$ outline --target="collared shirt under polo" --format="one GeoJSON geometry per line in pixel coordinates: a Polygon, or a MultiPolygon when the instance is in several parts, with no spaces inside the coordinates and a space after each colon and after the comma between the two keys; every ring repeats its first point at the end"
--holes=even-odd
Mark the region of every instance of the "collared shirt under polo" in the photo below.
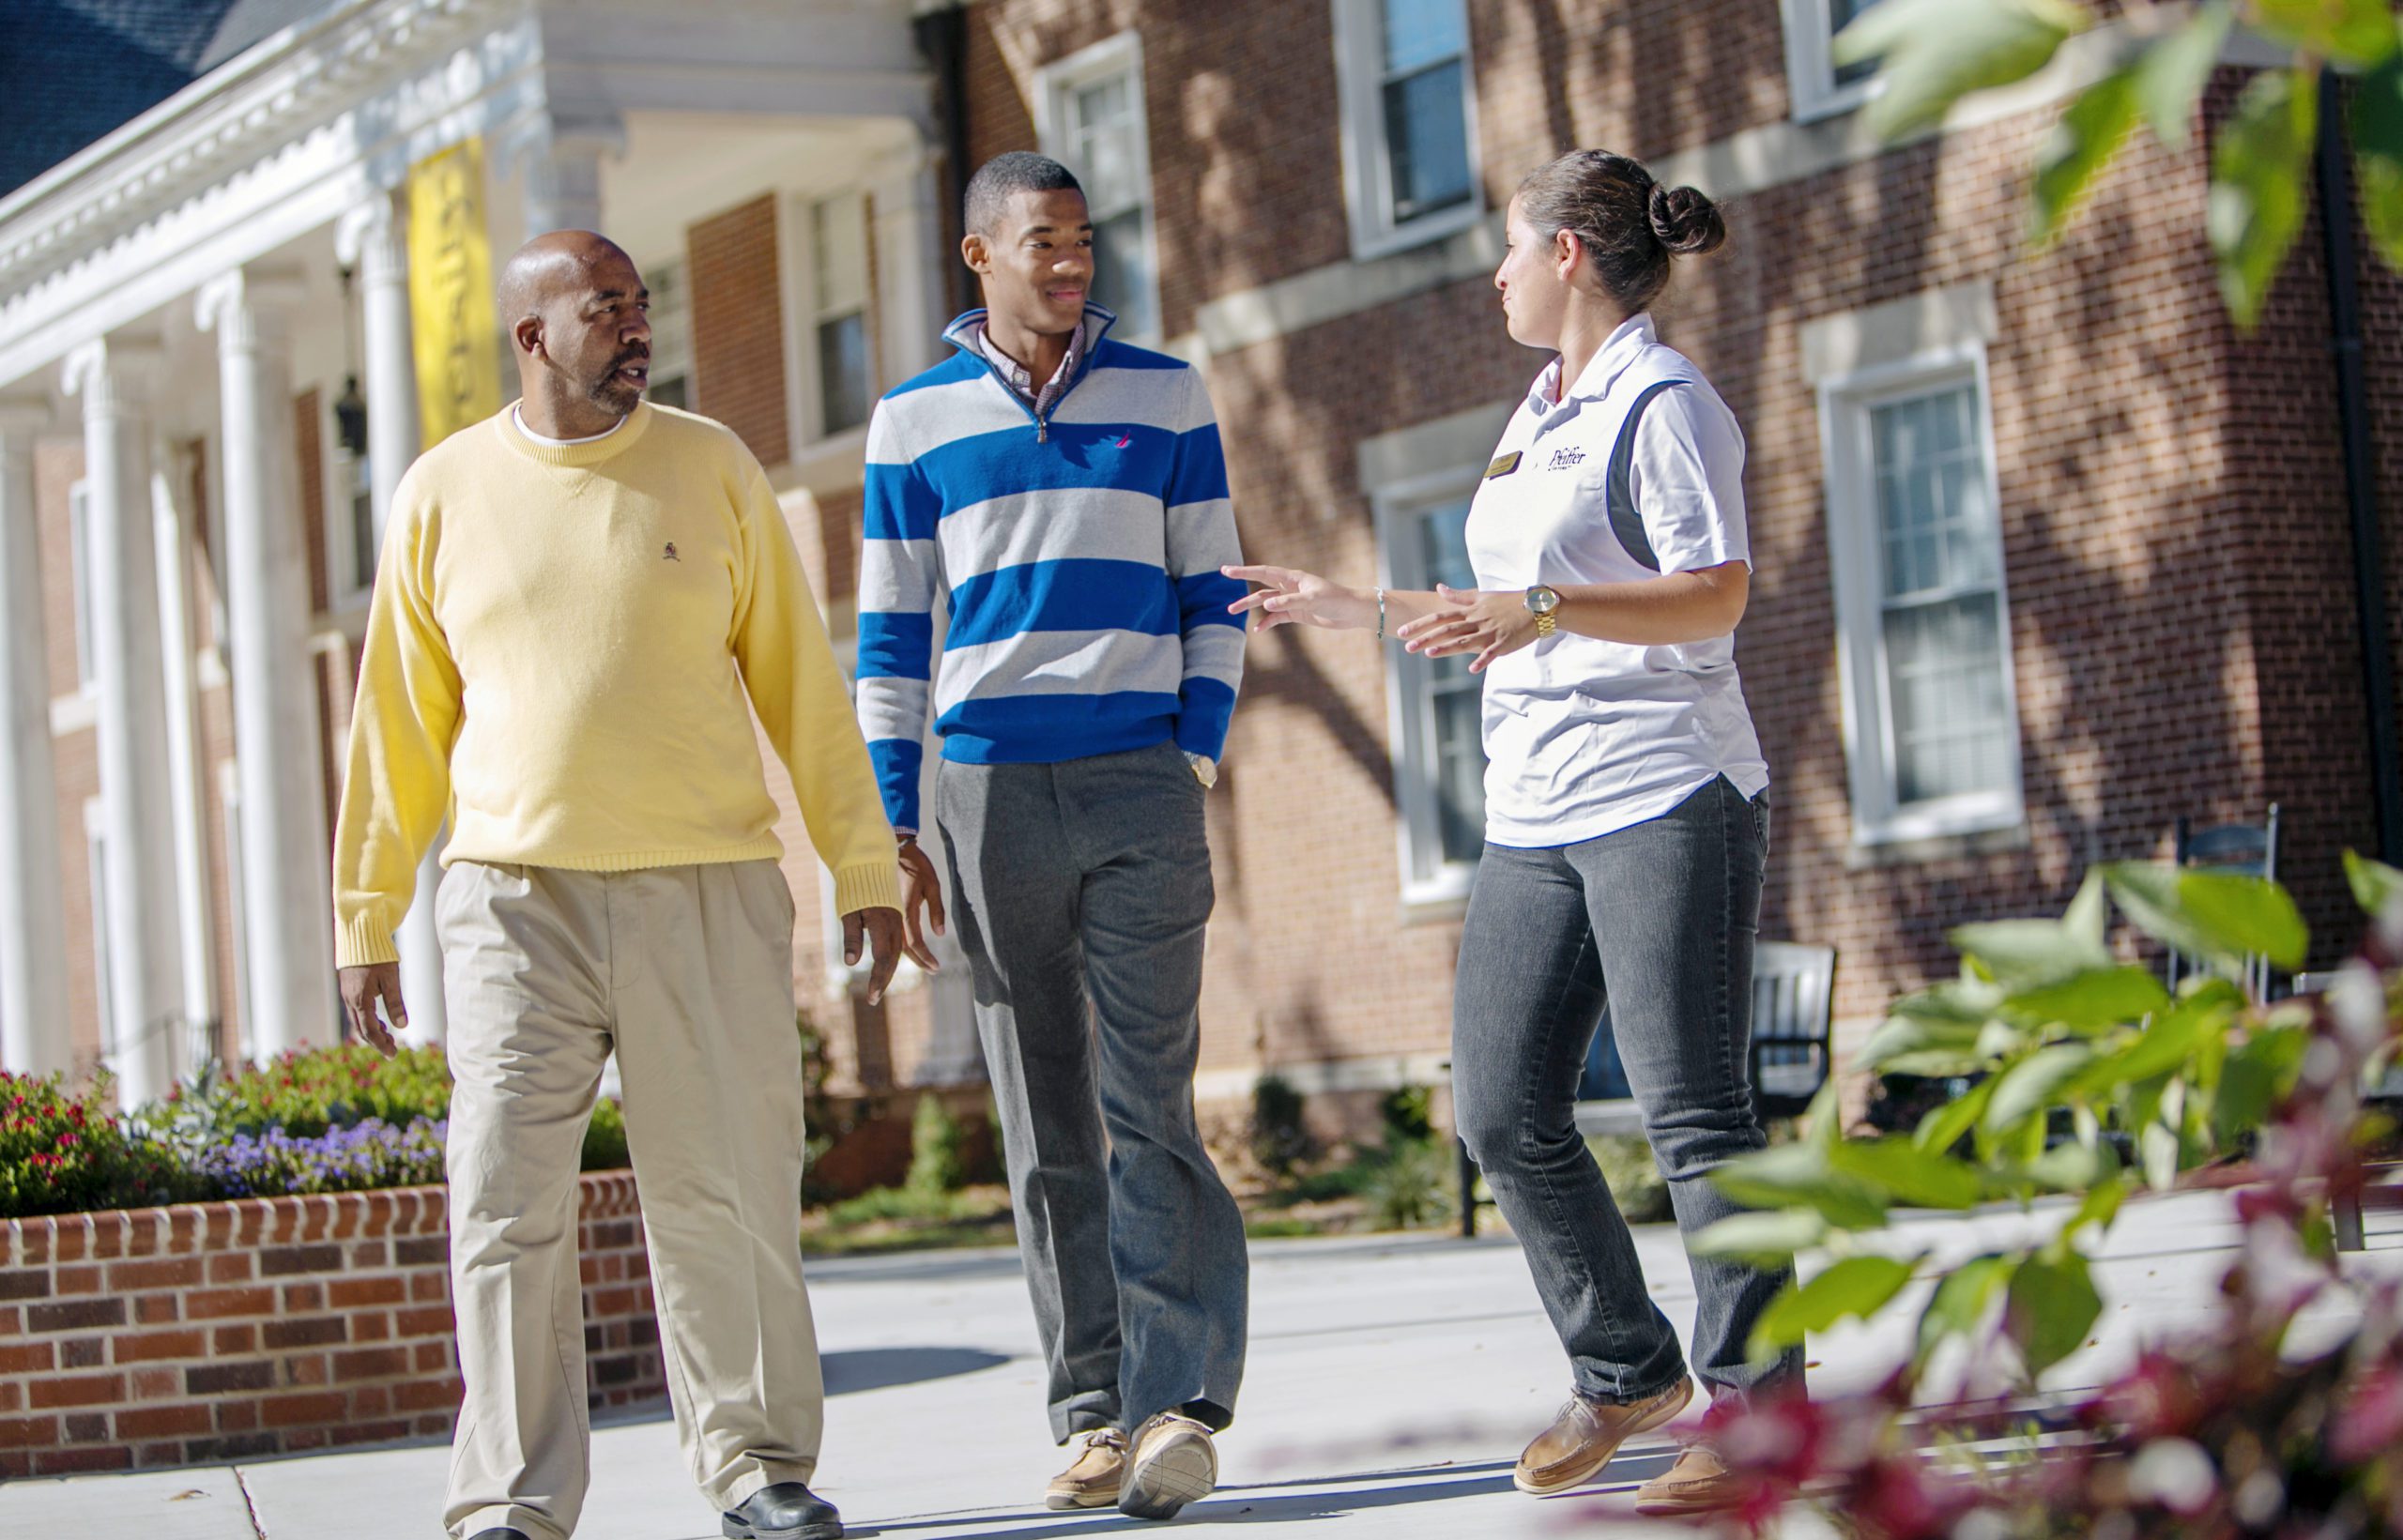
{"type": "MultiPolygon", "coordinates": [[[[1574,382],[1559,389],[1560,359],[1547,366],[1507,427],[1473,504],[1465,537],[1479,587],[1488,591],[1636,582],[1750,558],[1741,479],[1745,445],[1732,412],[1687,358],[1658,343],[1649,315],[1637,314],[1615,330],[1574,382]],[[1613,530],[1608,506],[1610,465],[1630,406],[1655,385],[1636,427],[1628,483],[1652,565],[1613,530]]],[[[1561,632],[1497,661],[1484,676],[1487,839],[1508,847],[1549,847],[1589,840],[1663,815],[1722,773],[1750,799],[1769,782],[1736,669],[1733,633],[1674,647],[1635,647],[1561,632]]]]}

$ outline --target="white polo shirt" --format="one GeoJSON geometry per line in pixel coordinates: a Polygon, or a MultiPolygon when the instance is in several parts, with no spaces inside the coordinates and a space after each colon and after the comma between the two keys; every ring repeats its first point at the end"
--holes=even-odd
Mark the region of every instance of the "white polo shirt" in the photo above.
{"type": "MultiPolygon", "coordinates": [[[[1650,316],[1639,313],[1616,329],[1557,404],[1552,399],[1561,365],[1556,358],[1538,379],[1503,435],[1466,522],[1466,544],[1480,589],[1641,582],[1750,557],[1741,481],[1745,444],[1733,414],[1688,358],[1657,342],[1650,316]],[[1624,424],[1640,398],[1645,405],[1621,465],[1625,496],[1619,528],[1611,516],[1610,480],[1624,424]]],[[[1663,815],[1722,773],[1749,799],[1766,789],[1769,777],[1739,685],[1732,633],[1681,646],[1641,648],[1559,632],[1499,660],[1486,672],[1483,697],[1487,839],[1507,847],[1550,847],[1590,840],[1663,815]]]]}

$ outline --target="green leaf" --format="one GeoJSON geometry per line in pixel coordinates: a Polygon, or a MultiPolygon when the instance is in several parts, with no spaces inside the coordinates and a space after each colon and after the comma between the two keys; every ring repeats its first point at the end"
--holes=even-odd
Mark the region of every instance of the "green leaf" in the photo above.
{"type": "Polygon", "coordinates": [[[1798,1206],[1814,1209],[1832,1227],[1862,1229],[1883,1227],[1888,1201],[1878,1190],[1854,1177],[1833,1170],[1827,1148],[1813,1142],[1778,1145],[1728,1162],[1710,1172],[1710,1180],[1737,1203],[1753,1209],[1776,1210],[1798,1206]]]}
{"type": "Polygon", "coordinates": [[[2019,1265],[2019,1258],[1998,1255],[1976,1257],[1955,1268],[1941,1279],[1921,1315],[1918,1332],[1918,1355],[1922,1361],[1944,1338],[1971,1334],[1983,1319],[1997,1291],[2007,1283],[2019,1265]]]}
{"type": "Polygon", "coordinates": [[[2062,925],[2083,944],[2107,953],[2109,910],[2107,886],[2099,872],[2089,871],[2061,918],[2062,925]]]}
{"type": "Polygon", "coordinates": [[[1931,1054],[1973,1055],[1982,1021],[1966,1022],[1899,1014],[1892,1014],[1874,1031],[1861,1049],[1860,1061],[1871,1070],[1887,1070],[1889,1061],[1906,1055],[1931,1054]]]}
{"type": "Polygon", "coordinates": [[[1924,1151],[1947,1152],[1978,1123],[1994,1092],[1997,1081],[1990,1076],[1972,1087],[1964,1096],[1935,1109],[1922,1118],[1913,1136],[1913,1142],[1924,1151]]]}
{"type": "Polygon", "coordinates": [[[1694,1256],[1728,1258],[1765,1269],[1787,1265],[1795,1254],[1819,1243],[1828,1234],[1828,1224],[1818,1213],[1806,1208],[1734,1214],[1709,1225],[1688,1243],[1688,1250],[1694,1256]]]}
{"type": "Polygon", "coordinates": [[[2247,330],[2258,322],[2271,286],[2302,225],[2307,200],[2305,175],[2316,126],[2317,96],[2312,72],[2297,69],[2262,72],[2249,84],[2222,131],[2215,150],[2206,224],[2218,260],[2222,293],[2233,318],[2247,330]]]}
{"type": "Polygon", "coordinates": [[[2101,1313],[2102,1303],[2085,1258],[2072,1250],[2059,1257],[2034,1256],[2021,1265],[2010,1281],[2005,1312],[2006,1330],[2019,1347],[2030,1376],[2035,1378],[2076,1350],[2101,1313]]]}
{"type": "Polygon", "coordinates": [[[2135,91],[2145,118],[2161,144],[2181,151],[2189,145],[2196,105],[2216,65],[2234,20],[2233,7],[2219,0],[2202,5],[2185,24],[2147,46],[2135,65],[2135,91]]]}
{"type": "Polygon", "coordinates": [[[2291,50],[2358,66],[2375,65],[2394,55],[2397,46],[2396,23],[2388,0],[2252,0],[2251,18],[2257,29],[2270,39],[2291,50]]]}
{"type": "Polygon", "coordinates": [[[2068,1090],[2074,1095],[2106,1095],[2130,1083],[2150,1079],[2185,1066],[2211,1034],[2226,1032],[2232,1024],[2233,1013],[2218,999],[2198,998],[2185,999],[2166,1013],[2156,1015],[2134,1041],[2115,1053],[2095,1060],[2068,1090]]]}
{"type": "Polygon", "coordinates": [[[2034,1026],[2059,1025],[2082,1033],[2095,1033],[2111,1027],[2135,1022],[2169,1008],[2172,1002],[2167,991],[2150,970],[2134,965],[2087,971],[2059,983],[2015,993],[2005,1001],[2006,1012],[2034,1026]]]}
{"type": "Polygon", "coordinates": [[[2116,1174],[2119,1168],[2116,1157],[2110,1153],[2107,1146],[2065,1143],[2047,1150],[2021,1168],[2023,1174],[2042,1187],[2058,1192],[2085,1192],[2116,1174]]]}
{"type": "Polygon", "coordinates": [[[2403,269],[2403,54],[2396,55],[2361,78],[2350,102],[2350,137],[2356,161],[2359,193],[2366,230],[2390,265],[2403,269]]]}
{"type": "Polygon", "coordinates": [[[1807,1333],[1826,1330],[1846,1317],[1867,1318],[1885,1305],[1910,1281],[1915,1262],[1878,1256],[1858,1256],[1840,1260],[1799,1288],[1782,1292],[1765,1311],[1754,1330],[1750,1350],[1756,1359],[1773,1355],[1776,1350],[1803,1342],[1807,1333]]]}
{"type": "Polygon", "coordinates": [[[2180,1167],[2181,1141],[2176,1132],[2163,1122],[2153,1121],[2146,1123],[2138,1136],[2139,1153],[2148,1186],[2154,1192],[2166,1192],[2174,1187],[2180,1167]]]}
{"type": "Polygon", "coordinates": [[[2403,871],[2347,849],[2344,856],[2345,867],[2353,895],[2361,908],[2372,918],[2380,918],[2399,900],[2403,900],[2403,871]]]}
{"type": "Polygon", "coordinates": [[[2089,16],[2068,0],[1886,0],[1858,16],[1834,38],[1830,53],[1838,66],[1877,60],[1884,87],[1864,114],[1874,133],[1890,141],[1936,125],[1962,96],[2022,80],[2048,63],[2065,38],[2089,25],[2089,16]]]}
{"type": "Polygon", "coordinates": [[[2125,1181],[2116,1176],[2110,1180],[2095,1184],[2087,1193],[2084,1200],[2060,1233],[2064,1237],[2070,1236],[2089,1224],[2107,1228],[2122,1205],[2127,1195],[2125,1181]]]}
{"type": "Polygon", "coordinates": [[[2309,935],[2289,895],[2266,878],[2218,872],[2179,869],[2152,862],[2119,862],[2105,868],[2112,893],[2130,919],[2150,935],[2182,953],[2232,967],[2258,953],[2285,970],[2301,967],[2309,935]]]}
{"type": "Polygon", "coordinates": [[[2259,1030],[2227,1055],[2212,1099],[2211,1121],[2215,1140],[2224,1148],[2238,1137],[2259,1128],[2273,1107],[2295,1084],[2308,1043],[2308,1034],[2303,1029],[2286,1028],[2259,1030]]]}
{"type": "Polygon", "coordinates": [[[2007,990],[2026,989],[2058,982],[2089,969],[2110,967],[2113,958],[2099,942],[2090,941],[2061,921],[2025,919],[1967,924],[1953,928],[1949,938],[1960,952],[1978,962],[2007,990]]]}
{"type": "Polygon", "coordinates": [[[2202,871],[2181,873],[2178,894],[2195,922],[2233,961],[2258,954],[2282,970],[2301,968],[2308,948],[2308,931],[2292,898],[2277,883],[2262,877],[2202,871]]]}
{"type": "Polygon", "coordinates": [[[2031,188],[2033,213],[2029,242],[2039,248],[2051,244],[2086,195],[2096,176],[2115,156],[2135,122],[2138,109],[2136,76],[2133,68],[2122,68],[2086,88],[2066,109],[2039,150],[2031,188]]]}
{"type": "Polygon", "coordinates": [[[1982,1197],[1982,1183],[1976,1168],[1942,1153],[1921,1148],[1909,1139],[1897,1136],[1866,1141],[1847,1140],[1830,1151],[1830,1163],[1837,1171],[1867,1181],[1906,1205],[1943,1209],[1967,1209],[1982,1197]]]}
{"type": "Polygon", "coordinates": [[[2039,1050],[2005,1072],[1983,1115],[1982,1125],[1993,1134],[2004,1135],[2054,1104],[2059,1091],[2094,1060],[2093,1050],[2081,1044],[2057,1044],[2039,1050]]]}

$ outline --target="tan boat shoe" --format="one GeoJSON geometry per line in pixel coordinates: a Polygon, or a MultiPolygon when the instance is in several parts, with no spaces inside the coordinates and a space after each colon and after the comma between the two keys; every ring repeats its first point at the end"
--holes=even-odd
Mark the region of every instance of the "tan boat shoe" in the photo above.
{"type": "Polygon", "coordinates": [[[1519,1458],[1513,1479],[1518,1489],[1538,1496],[1551,1495],[1584,1484],[1604,1470],[1625,1439],[1668,1423],[1686,1408],[1693,1394],[1690,1380],[1681,1379],[1670,1388],[1644,1400],[1623,1404],[1594,1400],[1574,1394],[1550,1426],[1529,1444],[1519,1458]]]}
{"type": "Polygon", "coordinates": [[[1641,1485],[1636,1495],[1636,1511],[1644,1517],[1678,1517],[1718,1512],[1739,1505],[1743,1496],[1737,1481],[1716,1454],[1706,1445],[1696,1444],[1684,1448],[1672,1468],[1641,1485]]]}
{"type": "Polygon", "coordinates": [[[1079,1456],[1069,1468],[1052,1479],[1046,1491],[1046,1505],[1054,1511],[1113,1506],[1119,1498],[1125,1468],[1127,1442],[1124,1435],[1112,1427],[1087,1432],[1079,1456]]]}
{"type": "Polygon", "coordinates": [[[1208,1426],[1195,1419],[1173,1412],[1163,1412],[1148,1420],[1136,1433],[1118,1505],[1121,1514],[1142,1518],[1166,1519],[1215,1488],[1218,1464],[1208,1426]]]}

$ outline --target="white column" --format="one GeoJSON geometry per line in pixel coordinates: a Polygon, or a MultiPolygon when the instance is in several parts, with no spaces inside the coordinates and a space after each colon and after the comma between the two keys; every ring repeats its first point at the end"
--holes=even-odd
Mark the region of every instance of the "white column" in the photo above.
{"type": "Polygon", "coordinates": [[[882,384],[889,387],[934,364],[942,351],[940,329],[951,318],[945,309],[944,275],[958,257],[946,249],[938,159],[931,150],[922,150],[911,159],[895,164],[875,182],[880,311],[874,321],[880,342],[882,384]]]}
{"type": "Polygon", "coordinates": [[[72,1068],[72,1041],[67,995],[65,930],[59,891],[61,861],[50,714],[51,694],[37,534],[34,464],[35,435],[51,420],[47,401],[0,399],[0,686],[7,688],[7,742],[0,746],[0,1068],[38,1076],[72,1068]]]}
{"type": "MultiPolygon", "coordinates": [[[[404,224],[390,197],[380,192],[344,217],[336,234],[337,259],[357,268],[360,280],[368,414],[370,493],[375,536],[380,552],[396,484],[421,449],[404,224]]],[[[443,836],[438,836],[421,862],[413,902],[396,938],[411,1041],[435,1044],[446,1036],[442,965],[435,923],[435,898],[441,876],[438,855],[443,836]]]]}
{"type": "Polygon", "coordinates": [[[197,299],[200,324],[219,337],[228,625],[243,861],[245,932],[253,1044],[262,1056],[334,1040],[336,1028],[331,947],[330,848],[325,820],[317,687],[311,650],[306,548],[300,516],[286,313],[303,291],[297,278],[237,270],[205,284],[197,299]]]}
{"type": "Polygon", "coordinates": [[[552,127],[534,133],[524,149],[524,207],[528,238],[555,230],[601,230],[603,218],[601,178],[602,156],[623,150],[622,131],[605,128],[583,130],[552,127]]]}
{"type": "Polygon", "coordinates": [[[173,1048],[183,1026],[161,635],[158,612],[147,391],[157,375],[157,347],[117,340],[87,343],[67,359],[66,388],[83,398],[86,459],[88,589],[99,696],[97,739],[103,817],[102,910],[112,1020],[104,1024],[104,1060],[118,1077],[120,1101],[129,1107],[161,1097],[173,1084],[173,1048]]]}
{"type": "Polygon", "coordinates": [[[179,955],[185,1032],[178,1035],[173,1068],[179,1076],[196,1073],[216,1049],[212,1029],[216,1010],[213,932],[199,752],[193,639],[189,616],[191,533],[183,510],[191,484],[191,458],[180,452],[161,455],[163,468],[151,479],[171,816],[179,922],[179,955]]]}

